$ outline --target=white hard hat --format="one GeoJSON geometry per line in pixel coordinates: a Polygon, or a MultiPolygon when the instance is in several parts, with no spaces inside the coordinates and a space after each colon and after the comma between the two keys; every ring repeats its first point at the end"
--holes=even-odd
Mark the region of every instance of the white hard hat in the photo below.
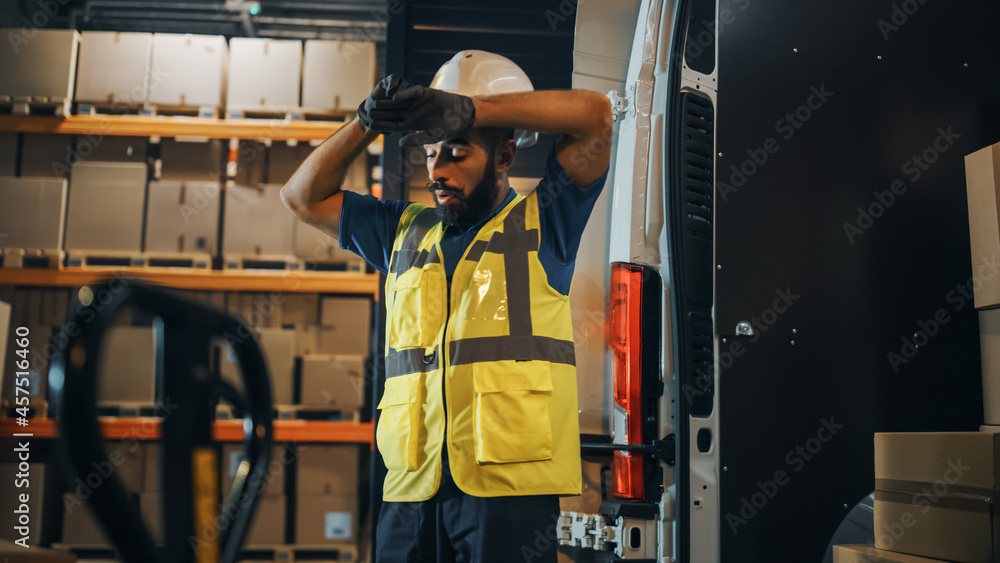
{"type": "MultiPolygon", "coordinates": [[[[508,58],[493,53],[477,50],[464,50],[457,53],[440,67],[430,84],[431,88],[469,96],[487,95],[530,91],[534,90],[531,81],[521,68],[508,58]]],[[[538,133],[519,129],[514,131],[514,138],[518,147],[526,147],[536,144],[538,133]]]]}

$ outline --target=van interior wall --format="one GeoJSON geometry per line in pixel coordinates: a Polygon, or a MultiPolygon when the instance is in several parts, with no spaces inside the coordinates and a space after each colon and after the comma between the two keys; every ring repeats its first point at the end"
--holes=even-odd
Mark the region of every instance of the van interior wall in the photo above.
{"type": "Polygon", "coordinates": [[[717,184],[717,328],[720,338],[720,444],[722,460],[722,561],[736,560],[751,552],[760,561],[820,561],[830,536],[851,507],[874,489],[872,432],[977,430],[983,419],[978,319],[969,292],[977,264],[971,264],[963,156],[1000,140],[1000,40],[994,30],[1000,5],[984,0],[947,3],[930,0],[885,0],[832,3],[769,3],[750,0],[721,0],[717,184]],[[751,321],[757,333],[751,337],[733,337],[738,322],[751,321]]]}

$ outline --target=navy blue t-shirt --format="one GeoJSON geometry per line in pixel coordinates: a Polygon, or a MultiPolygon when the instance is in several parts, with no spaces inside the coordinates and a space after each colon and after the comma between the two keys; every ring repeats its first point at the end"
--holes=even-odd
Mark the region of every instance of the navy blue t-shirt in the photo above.
{"type": "MultiPolygon", "coordinates": [[[[539,258],[551,286],[564,295],[568,295],[575,265],[575,259],[583,230],[607,177],[607,172],[586,190],[577,186],[558,161],[553,150],[548,159],[545,174],[537,187],[540,217],[540,241],[539,258]]],[[[340,246],[359,255],[383,274],[387,273],[397,227],[403,212],[411,202],[403,201],[381,201],[372,196],[345,192],[340,222],[340,246]]],[[[449,280],[465,251],[483,225],[516,196],[515,192],[510,189],[502,206],[475,225],[464,230],[454,227],[446,227],[441,243],[445,269],[449,280]]]]}

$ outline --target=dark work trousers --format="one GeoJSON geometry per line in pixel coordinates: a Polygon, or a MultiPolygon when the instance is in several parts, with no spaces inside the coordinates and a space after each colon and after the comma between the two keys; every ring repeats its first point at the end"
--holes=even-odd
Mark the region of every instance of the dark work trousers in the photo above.
{"type": "Polygon", "coordinates": [[[377,534],[376,563],[521,563],[557,563],[556,525],[560,509],[557,495],[491,497],[487,498],[470,496],[458,489],[451,476],[448,464],[445,460],[440,488],[433,498],[420,502],[383,502],[379,516],[377,534]]]}

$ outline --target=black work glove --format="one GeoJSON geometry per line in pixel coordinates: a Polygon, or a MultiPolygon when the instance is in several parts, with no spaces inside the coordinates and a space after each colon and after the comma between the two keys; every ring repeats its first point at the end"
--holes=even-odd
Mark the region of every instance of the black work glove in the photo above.
{"type": "Polygon", "coordinates": [[[403,80],[391,75],[380,84],[384,89],[377,87],[363,105],[366,114],[362,118],[362,108],[359,108],[359,116],[369,128],[383,133],[396,131],[409,133],[400,140],[400,145],[414,145],[434,143],[447,139],[472,127],[475,117],[475,105],[470,97],[421,86],[413,86],[403,80]]]}
{"type": "Polygon", "coordinates": [[[401,87],[407,88],[411,85],[403,78],[393,75],[389,75],[377,84],[367,98],[358,106],[357,115],[359,120],[367,130],[375,130],[381,133],[386,132],[373,126],[376,117],[381,117],[379,109],[390,104],[392,95],[401,87]]]}

